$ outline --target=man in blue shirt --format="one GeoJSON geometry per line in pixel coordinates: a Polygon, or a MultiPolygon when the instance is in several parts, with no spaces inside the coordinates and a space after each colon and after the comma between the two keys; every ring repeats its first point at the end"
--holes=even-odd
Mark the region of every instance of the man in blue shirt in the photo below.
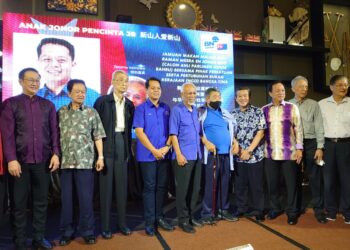
{"type": "Polygon", "coordinates": [[[224,219],[228,221],[237,221],[238,218],[229,213],[229,191],[230,169],[233,170],[233,156],[231,153],[238,144],[234,146],[234,138],[235,122],[232,115],[227,111],[221,108],[221,93],[215,88],[208,88],[205,92],[206,105],[199,109],[199,118],[203,132],[202,141],[204,145],[204,164],[205,178],[204,195],[202,205],[203,205],[201,214],[203,224],[215,224],[216,212],[219,219],[224,219]]]}
{"type": "Polygon", "coordinates": [[[175,228],[166,222],[163,217],[163,201],[167,191],[169,162],[168,157],[168,152],[171,146],[171,142],[169,136],[169,123],[170,109],[168,105],[160,101],[162,91],[161,87],[161,83],[159,79],[151,77],[147,80],[145,84],[149,98],[142,104],[137,107],[135,111],[133,123],[137,138],[136,151],[136,156],[141,168],[144,186],[143,192],[144,210],[144,215],[146,224],[145,231],[147,235],[152,236],[155,234],[154,228],[155,224],[163,229],[167,231],[171,231],[175,228]]]}
{"type": "Polygon", "coordinates": [[[170,133],[174,150],[172,156],[172,164],[174,169],[176,186],[176,203],[178,222],[179,226],[184,232],[191,233],[195,232],[194,226],[203,226],[200,222],[194,219],[194,210],[197,202],[200,189],[201,171],[200,129],[200,126],[198,118],[198,113],[194,105],[196,97],[196,86],[192,83],[184,83],[181,88],[181,97],[183,102],[173,107],[170,117],[170,133]]]}
{"type": "MultiPolygon", "coordinates": [[[[65,40],[51,37],[51,38],[43,38],[37,48],[37,52],[40,70],[43,77],[46,81],[44,86],[38,91],[37,95],[45,98],[54,103],[56,110],[58,110],[61,106],[69,104],[71,100],[68,94],[67,85],[68,82],[71,78],[72,71],[76,64],[75,59],[75,50],[72,44],[65,40]]],[[[84,104],[88,106],[92,107],[95,101],[99,97],[99,93],[92,89],[88,88],[86,90],[86,98],[84,104]]]]}

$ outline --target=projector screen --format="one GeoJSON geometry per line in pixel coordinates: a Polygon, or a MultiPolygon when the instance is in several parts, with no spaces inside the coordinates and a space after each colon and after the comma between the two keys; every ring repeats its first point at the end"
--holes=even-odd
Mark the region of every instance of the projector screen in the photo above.
{"type": "Polygon", "coordinates": [[[101,21],[66,18],[47,16],[34,16],[25,14],[5,13],[3,17],[3,75],[2,100],[21,93],[21,87],[18,82],[18,72],[25,67],[34,67],[41,73],[41,85],[38,95],[53,101],[57,109],[69,102],[65,87],[67,80],[75,78],[85,80],[88,90],[86,103],[91,106],[99,94],[108,94],[111,90],[111,75],[116,70],[123,70],[129,74],[129,86],[126,95],[137,106],[146,99],[146,93],[144,85],[146,79],[150,77],[156,77],[161,80],[163,89],[162,100],[172,106],[181,101],[179,87],[186,82],[193,82],[197,87],[197,106],[204,104],[204,91],[209,87],[216,87],[221,90],[223,99],[223,107],[230,110],[234,107],[234,68],[232,34],[179,29],[101,21]]]}

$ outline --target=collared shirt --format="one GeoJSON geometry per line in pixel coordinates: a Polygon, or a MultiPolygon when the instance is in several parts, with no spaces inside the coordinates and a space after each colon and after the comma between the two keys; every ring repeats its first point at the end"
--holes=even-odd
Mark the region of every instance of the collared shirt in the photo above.
{"type": "Polygon", "coordinates": [[[59,155],[59,142],[57,120],[55,108],[51,102],[39,96],[35,96],[31,98],[24,94],[8,98],[3,105],[3,110],[1,114],[0,125],[2,132],[4,148],[4,154],[7,161],[17,160],[24,163],[44,163],[54,154],[59,155]]]}
{"type": "Polygon", "coordinates": [[[296,149],[303,149],[303,133],[300,114],[298,109],[296,105],[288,102],[283,101],[280,105],[274,105],[271,103],[266,105],[262,108],[265,118],[267,124],[267,128],[265,131],[266,144],[265,151],[265,157],[270,158],[274,160],[296,160],[296,149]]]}
{"type": "Polygon", "coordinates": [[[3,157],[2,139],[1,134],[1,129],[0,132],[0,175],[4,175],[5,171],[5,165],[3,157]]]}
{"type": "MultiPolygon", "coordinates": [[[[235,109],[232,113],[237,123],[237,127],[236,138],[239,144],[240,148],[244,149],[246,150],[251,144],[254,138],[259,130],[264,130],[267,128],[265,118],[263,113],[261,109],[251,105],[244,111],[241,111],[240,108],[235,109]]],[[[262,139],[258,146],[253,150],[250,160],[243,160],[238,157],[236,159],[237,162],[251,163],[255,163],[263,160],[264,156],[264,143],[262,139]]]]}
{"type": "Polygon", "coordinates": [[[345,138],[350,137],[350,97],[345,97],[338,105],[332,96],[329,97],[321,100],[319,103],[323,119],[324,130],[325,132],[325,137],[332,138],[345,138]]]}
{"type": "Polygon", "coordinates": [[[75,110],[70,105],[61,107],[58,112],[59,120],[60,136],[62,157],[61,168],[64,169],[92,169],[94,160],[94,141],[106,137],[102,123],[96,110],[92,108],[82,105],[79,109],[75,110]]]}
{"type": "Polygon", "coordinates": [[[122,97],[121,101],[114,92],[113,94],[115,100],[116,112],[116,120],[115,131],[118,132],[124,132],[125,128],[124,108],[125,104],[125,97],[122,97]]]}
{"type": "MultiPolygon", "coordinates": [[[[187,160],[197,160],[198,157],[201,158],[200,141],[200,126],[198,118],[198,114],[197,110],[193,105],[192,112],[182,103],[181,103],[173,107],[170,116],[170,129],[169,134],[177,136],[181,152],[187,160]]],[[[172,159],[176,159],[175,151],[173,151],[172,159]]]]}
{"type": "Polygon", "coordinates": [[[214,144],[217,149],[217,153],[220,154],[229,154],[230,152],[231,142],[229,130],[228,125],[228,121],[225,120],[221,111],[220,109],[216,110],[209,108],[207,108],[207,115],[205,120],[204,121],[203,126],[206,137],[210,142],[214,144]]]}
{"type": "MultiPolygon", "coordinates": [[[[71,100],[69,96],[68,97],[68,92],[67,85],[65,85],[61,92],[57,95],[48,88],[45,84],[37,93],[37,95],[47,99],[51,101],[55,106],[56,111],[57,110],[61,107],[69,104],[71,100]]],[[[86,88],[86,98],[84,102],[85,105],[92,107],[97,98],[101,95],[100,94],[94,90],[90,88],[86,88]]]]}
{"type": "MultiPolygon", "coordinates": [[[[144,132],[153,146],[158,149],[165,146],[169,135],[169,125],[170,109],[168,105],[160,101],[157,108],[148,98],[145,103],[142,104],[137,107],[134,114],[133,127],[134,129],[138,128],[142,128],[144,132]]],[[[136,151],[136,157],[138,161],[142,161],[147,162],[156,161],[156,159],[153,155],[137,138],[136,151]]]]}
{"type": "Polygon", "coordinates": [[[298,101],[294,98],[288,101],[298,106],[301,117],[304,135],[304,139],[316,139],[317,143],[317,148],[324,148],[324,134],[323,121],[321,111],[318,103],[314,100],[308,98],[301,101],[298,101]]]}
{"type": "MultiPolygon", "coordinates": [[[[227,125],[227,130],[228,134],[227,135],[225,130],[224,133],[228,138],[230,143],[228,153],[229,151],[230,164],[230,169],[234,171],[234,163],[233,156],[230,152],[231,152],[231,148],[233,143],[234,135],[236,128],[236,122],[233,116],[226,110],[221,108],[220,111],[219,111],[227,125]]],[[[208,115],[208,108],[207,106],[203,106],[198,109],[199,116],[199,120],[201,127],[202,137],[208,137],[204,128],[204,124],[208,115]]],[[[208,149],[202,144],[203,154],[203,164],[207,164],[208,157],[209,153],[208,149]]],[[[218,129],[217,133],[221,133],[220,129],[219,131],[218,129]]]]}

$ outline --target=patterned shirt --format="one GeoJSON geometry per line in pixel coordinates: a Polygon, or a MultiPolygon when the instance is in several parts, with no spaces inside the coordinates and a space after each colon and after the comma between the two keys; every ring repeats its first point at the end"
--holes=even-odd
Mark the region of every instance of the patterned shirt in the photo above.
{"type": "Polygon", "coordinates": [[[282,101],[281,105],[273,105],[272,103],[265,105],[262,109],[266,120],[267,126],[265,133],[266,144],[265,150],[265,154],[266,158],[270,158],[274,160],[296,160],[296,149],[303,149],[303,133],[300,114],[297,106],[289,102],[282,101]]]}
{"type": "MultiPolygon", "coordinates": [[[[241,111],[240,108],[235,109],[232,113],[237,123],[237,127],[236,138],[239,144],[240,148],[244,149],[246,150],[251,144],[254,138],[259,130],[266,130],[266,123],[264,115],[261,109],[257,107],[250,105],[245,111],[241,111]]],[[[253,150],[250,160],[243,160],[238,157],[236,159],[237,162],[251,163],[255,163],[263,160],[264,156],[264,144],[262,139],[258,146],[253,150]]]]}
{"type": "Polygon", "coordinates": [[[59,118],[60,137],[62,157],[61,168],[64,169],[92,169],[94,160],[94,141],[106,137],[102,123],[96,110],[92,108],[83,105],[77,110],[72,109],[70,104],[67,106],[62,106],[58,112],[59,118]]]}

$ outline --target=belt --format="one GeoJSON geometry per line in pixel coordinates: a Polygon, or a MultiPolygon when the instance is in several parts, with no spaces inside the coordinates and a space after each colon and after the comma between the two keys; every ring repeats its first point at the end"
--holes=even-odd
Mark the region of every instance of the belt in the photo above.
{"type": "Polygon", "coordinates": [[[340,138],[327,138],[326,136],[325,140],[328,141],[336,143],[339,142],[343,142],[350,141],[350,137],[340,138]]]}

